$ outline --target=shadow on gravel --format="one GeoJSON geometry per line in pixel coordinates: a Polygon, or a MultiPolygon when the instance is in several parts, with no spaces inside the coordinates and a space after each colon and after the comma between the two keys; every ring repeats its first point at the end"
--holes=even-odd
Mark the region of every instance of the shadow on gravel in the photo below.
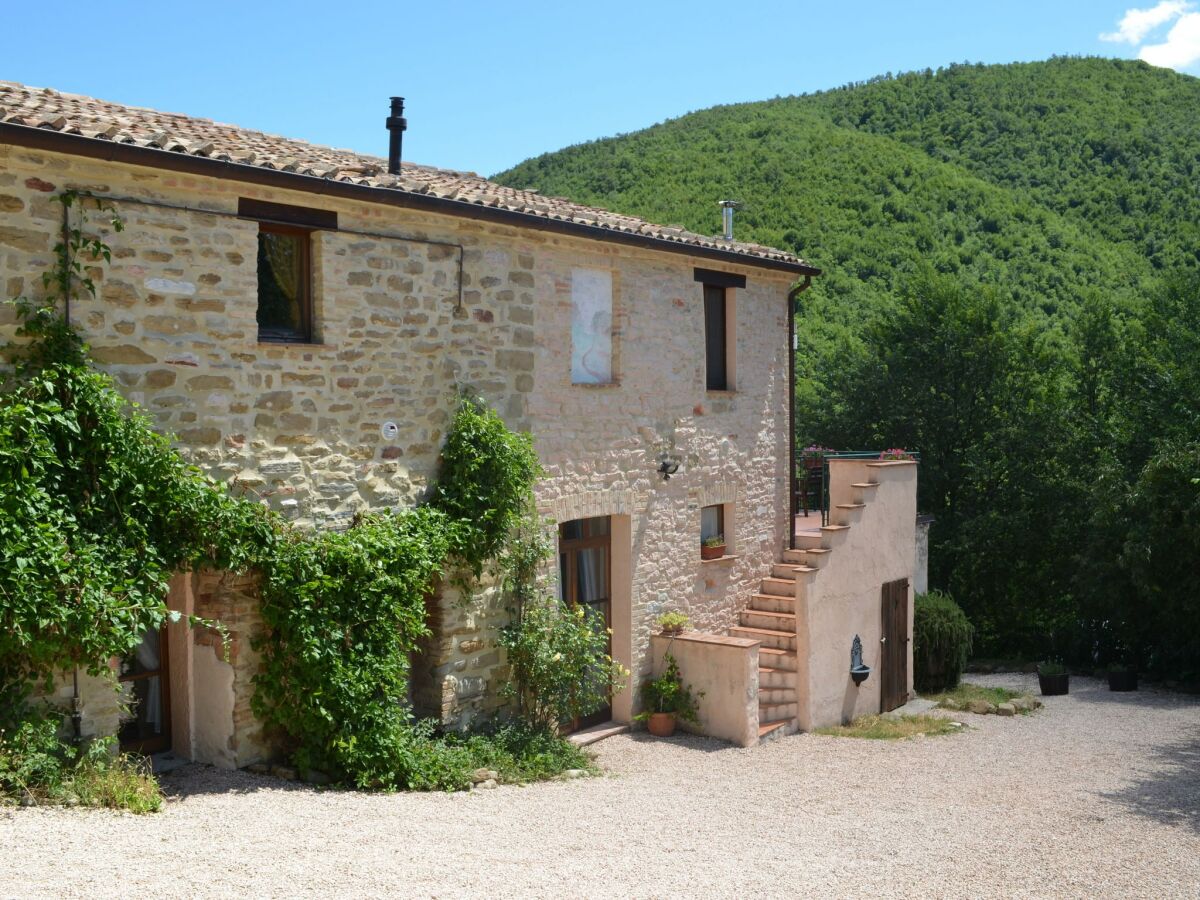
{"type": "Polygon", "coordinates": [[[1145,773],[1129,787],[1117,792],[1102,794],[1105,798],[1122,805],[1135,813],[1165,824],[1189,826],[1193,831],[1200,832],[1200,737],[1193,737],[1157,749],[1147,761],[1154,771],[1145,773]]]}
{"type": "Polygon", "coordinates": [[[1115,704],[1127,706],[1139,706],[1150,709],[1177,709],[1200,706],[1200,696],[1153,687],[1145,687],[1137,691],[1123,692],[1114,692],[1109,690],[1106,682],[1097,682],[1097,686],[1077,690],[1073,678],[1070,696],[1082,702],[1115,704]]]}
{"type": "Polygon", "coordinates": [[[636,731],[628,733],[625,737],[637,744],[658,744],[671,745],[690,750],[708,753],[734,753],[754,748],[745,748],[717,739],[688,733],[679,730],[672,737],[662,738],[651,735],[645,731],[636,731]]]}
{"type": "Polygon", "coordinates": [[[236,770],[222,769],[211,765],[190,764],[159,776],[159,782],[164,794],[171,800],[184,800],[190,797],[214,794],[250,794],[262,791],[315,791],[312,785],[236,770]]]}

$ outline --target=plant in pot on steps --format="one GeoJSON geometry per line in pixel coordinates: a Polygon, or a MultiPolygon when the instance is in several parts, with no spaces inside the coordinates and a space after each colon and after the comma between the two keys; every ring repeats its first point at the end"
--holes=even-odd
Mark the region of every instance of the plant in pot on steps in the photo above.
{"type": "Polygon", "coordinates": [[[660,629],[660,634],[668,636],[677,636],[683,633],[690,625],[690,618],[686,615],[680,612],[674,611],[670,611],[660,615],[656,621],[660,629]]]}
{"type": "Polygon", "coordinates": [[[1069,674],[1065,666],[1061,662],[1047,662],[1039,663],[1037,668],[1040,688],[1042,695],[1047,696],[1065,695],[1069,693],[1069,674]]]}
{"type": "Polygon", "coordinates": [[[701,558],[707,560],[720,558],[724,556],[726,547],[725,540],[723,535],[715,535],[702,541],[701,548],[701,558]]]}
{"type": "Polygon", "coordinates": [[[649,733],[658,737],[669,737],[674,733],[677,721],[681,720],[693,724],[699,724],[698,703],[704,692],[693,692],[682,680],[677,663],[672,654],[666,652],[664,660],[666,666],[662,675],[647,681],[642,685],[641,692],[644,709],[634,720],[646,723],[649,733]]]}
{"type": "Polygon", "coordinates": [[[1108,666],[1107,674],[1110,692],[1126,692],[1138,690],[1138,673],[1136,668],[1120,663],[1108,666]]]}

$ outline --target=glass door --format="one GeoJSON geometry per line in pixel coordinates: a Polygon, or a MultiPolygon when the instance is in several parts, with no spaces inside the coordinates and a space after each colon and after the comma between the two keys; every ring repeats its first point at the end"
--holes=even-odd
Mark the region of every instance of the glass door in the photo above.
{"type": "MultiPolygon", "coordinates": [[[[611,569],[610,523],[608,517],[598,517],[567,522],[560,525],[559,545],[560,583],[563,601],[571,606],[584,606],[594,627],[605,630],[608,652],[611,656],[611,569]]],[[[595,713],[572,723],[572,731],[609,721],[612,714],[611,703],[595,713]]]]}
{"type": "Polygon", "coordinates": [[[138,646],[121,660],[119,674],[122,697],[127,709],[122,715],[119,731],[120,749],[148,754],[164,751],[170,747],[169,685],[168,680],[166,629],[146,631],[138,646]]]}

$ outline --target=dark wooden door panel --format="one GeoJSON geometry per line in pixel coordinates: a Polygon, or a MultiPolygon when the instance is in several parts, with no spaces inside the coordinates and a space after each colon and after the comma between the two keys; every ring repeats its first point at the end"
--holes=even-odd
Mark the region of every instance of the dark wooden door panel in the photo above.
{"type": "Polygon", "coordinates": [[[907,701],[908,583],[908,579],[901,579],[883,584],[881,594],[881,630],[882,634],[880,660],[881,678],[881,711],[886,712],[901,706],[907,701]]]}

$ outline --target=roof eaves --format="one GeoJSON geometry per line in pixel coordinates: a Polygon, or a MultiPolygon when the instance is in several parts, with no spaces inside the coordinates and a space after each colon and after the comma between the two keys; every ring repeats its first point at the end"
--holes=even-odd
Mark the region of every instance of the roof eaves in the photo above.
{"type": "Polygon", "coordinates": [[[173,170],[320,194],[345,197],[489,221],[684,254],[741,265],[816,276],[822,271],[798,259],[772,254],[769,247],[757,254],[686,242],[674,236],[647,234],[624,223],[608,226],[595,219],[589,222],[558,215],[551,216],[506,208],[497,201],[489,204],[484,198],[458,199],[399,187],[372,185],[364,177],[357,180],[343,176],[335,179],[299,172],[292,166],[281,168],[248,162],[254,155],[235,160],[219,156],[196,155],[164,137],[159,147],[141,145],[124,133],[96,137],[55,130],[51,124],[27,125],[10,122],[0,122],[0,142],[110,161],[173,170]],[[162,144],[180,148],[164,149],[162,144]]]}

